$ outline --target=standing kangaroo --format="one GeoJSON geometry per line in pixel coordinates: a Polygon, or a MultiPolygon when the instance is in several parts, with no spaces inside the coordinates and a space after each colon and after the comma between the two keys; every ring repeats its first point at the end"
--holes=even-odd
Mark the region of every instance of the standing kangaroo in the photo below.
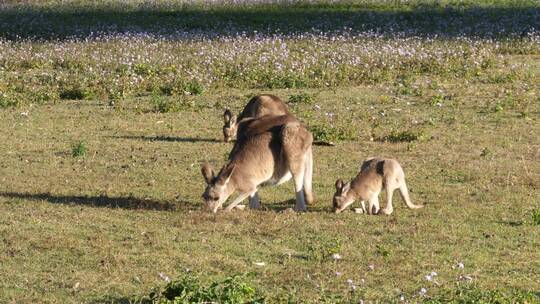
{"type": "Polygon", "coordinates": [[[244,119],[239,126],[239,135],[228,161],[216,175],[208,163],[204,163],[201,168],[202,174],[205,179],[207,186],[202,196],[206,205],[215,213],[233,193],[238,192],[238,196],[225,209],[229,211],[236,207],[240,202],[249,197],[249,208],[259,208],[260,202],[257,192],[260,186],[281,184],[293,178],[296,192],[296,211],[306,211],[306,203],[311,203],[313,199],[312,190],[312,172],[313,168],[312,149],[312,134],[297,119],[290,115],[283,115],[279,116],[265,115],[256,119],[252,118],[244,119]]]}
{"type": "Polygon", "coordinates": [[[227,108],[224,113],[224,124],[223,129],[224,141],[228,142],[236,136],[239,124],[243,119],[250,118],[257,118],[266,115],[289,115],[289,113],[286,105],[278,96],[267,94],[252,97],[238,117],[235,115],[227,108]]]}
{"type": "Polygon", "coordinates": [[[393,211],[392,198],[394,190],[398,189],[407,206],[412,209],[417,209],[423,207],[422,205],[416,205],[411,202],[405,180],[405,176],[402,168],[398,162],[394,159],[374,158],[369,158],[364,161],[358,174],[351,182],[344,184],[342,180],[338,179],[335,184],[336,190],[333,199],[333,209],[338,214],[352,204],[356,199],[360,199],[362,207],[362,211],[366,214],[365,201],[369,201],[367,212],[369,214],[377,214],[380,210],[378,196],[384,187],[386,191],[387,204],[385,208],[381,210],[384,214],[390,215],[393,211]]]}

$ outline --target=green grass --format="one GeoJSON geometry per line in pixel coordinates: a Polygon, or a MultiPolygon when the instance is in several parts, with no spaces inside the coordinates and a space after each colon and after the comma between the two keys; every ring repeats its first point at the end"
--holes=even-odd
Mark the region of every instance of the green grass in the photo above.
{"type": "MultiPolygon", "coordinates": [[[[361,298],[365,300],[396,300],[402,294],[419,302],[418,290],[424,286],[433,298],[453,287],[461,275],[471,276],[479,290],[503,290],[510,288],[533,291],[538,290],[538,226],[513,224],[530,221],[532,211],[540,208],[534,194],[540,182],[534,144],[538,142],[539,124],[535,114],[526,119],[512,112],[484,114],[481,110],[495,92],[491,85],[469,85],[441,82],[441,87],[459,97],[456,106],[437,108],[421,102],[422,97],[396,96],[396,101],[381,104],[376,97],[387,90],[386,86],[345,88],[336,91],[317,90],[317,106],[300,104],[292,109],[299,118],[309,123],[327,121],[326,112],[334,111],[333,125],[358,129],[358,139],[338,141],[335,147],[315,147],[315,203],[306,214],[280,213],[282,209],[292,206],[293,190],[290,184],[261,190],[264,210],[210,214],[201,206],[200,197],[205,184],[198,168],[203,160],[222,165],[231,146],[220,141],[221,109],[212,105],[217,101],[239,109],[254,91],[234,90],[218,91],[192,97],[201,109],[156,114],[149,98],[126,103],[126,107],[116,110],[103,102],[67,102],[53,106],[33,105],[27,117],[19,116],[21,110],[10,108],[1,111],[2,167],[0,209],[3,215],[0,230],[5,248],[0,269],[4,278],[0,284],[3,301],[88,302],[112,302],[148,296],[153,288],[165,285],[158,273],[163,273],[172,278],[181,277],[189,267],[205,287],[238,273],[252,273],[247,282],[271,302],[284,300],[331,303],[361,298]],[[409,211],[396,195],[394,216],[362,216],[349,211],[336,216],[330,212],[335,179],[353,177],[362,159],[375,155],[394,157],[403,164],[414,202],[425,204],[425,209],[409,211]],[[397,125],[409,126],[414,118],[432,134],[430,141],[418,141],[411,152],[405,143],[369,141],[372,121],[364,118],[371,115],[382,121],[375,131],[388,135],[397,125]],[[74,158],[64,152],[81,137],[91,149],[84,158],[74,158]],[[432,271],[438,272],[439,286],[423,279],[432,271]],[[352,295],[346,279],[351,279],[358,287],[352,295]],[[466,264],[463,270],[451,269],[458,260],[466,264]],[[483,146],[493,151],[489,158],[481,156],[483,146]],[[331,256],[335,251],[344,257],[336,262],[331,256]],[[335,100],[346,102],[348,109],[335,100]],[[376,116],[381,110],[389,114],[376,116]]],[[[529,107],[530,113],[538,113],[538,103],[529,107]]],[[[288,90],[270,92],[287,97],[288,90]]]]}
{"type": "Polygon", "coordinates": [[[12,1],[0,5],[0,104],[0,284],[0,303],[122,303],[166,300],[163,293],[186,292],[179,302],[206,300],[237,302],[264,299],[268,303],[325,303],[400,302],[400,296],[412,303],[538,303],[540,286],[539,192],[540,104],[538,94],[540,68],[538,35],[521,37],[524,25],[538,28],[536,1],[409,1],[405,2],[345,1],[332,5],[323,1],[316,4],[181,4],[169,0],[152,5],[137,0],[121,6],[117,0],[60,2],[48,1],[12,1]],[[199,166],[206,159],[216,167],[223,164],[232,146],[221,141],[223,108],[239,112],[250,97],[267,92],[288,100],[291,112],[307,124],[319,143],[332,142],[335,146],[314,145],[314,203],[305,214],[281,212],[295,203],[292,183],[260,190],[263,210],[209,214],[200,201],[205,186],[199,166]],[[330,211],[336,178],[351,179],[364,158],[373,156],[393,157],[402,164],[413,201],[426,207],[410,211],[395,194],[393,216],[365,216],[350,211],[337,215],[330,211]],[[105,32],[90,39],[89,32],[101,30],[105,32]],[[379,27],[381,36],[365,34],[379,27]],[[187,31],[186,37],[174,32],[179,29],[187,31]]]}

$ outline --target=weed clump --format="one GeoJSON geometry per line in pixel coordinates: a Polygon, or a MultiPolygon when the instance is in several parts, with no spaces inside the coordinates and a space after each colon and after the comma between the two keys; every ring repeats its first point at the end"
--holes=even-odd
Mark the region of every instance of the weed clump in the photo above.
{"type": "Polygon", "coordinates": [[[304,93],[294,94],[289,96],[288,103],[291,104],[313,104],[314,100],[313,96],[303,92],[304,93]]]}
{"type": "Polygon", "coordinates": [[[313,125],[308,127],[313,135],[315,142],[330,143],[341,141],[348,141],[357,139],[356,133],[353,129],[336,126],[324,125],[313,125]]]}
{"type": "Polygon", "coordinates": [[[251,285],[243,281],[241,277],[237,275],[229,277],[219,282],[214,281],[208,286],[203,286],[197,277],[190,275],[185,275],[184,277],[170,282],[161,290],[155,291],[150,294],[150,300],[154,303],[164,304],[195,303],[216,303],[229,304],[252,303],[264,303],[264,297],[260,297],[251,285]]]}
{"type": "Polygon", "coordinates": [[[408,131],[402,131],[392,130],[390,134],[387,135],[380,138],[379,141],[386,142],[396,143],[401,142],[410,142],[422,140],[426,137],[424,133],[420,131],[418,132],[411,131],[407,130],[408,131]]]}
{"type": "Polygon", "coordinates": [[[86,155],[87,151],[87,147],[85,142],[81,141],[72,147],[72,155],[74,158],[78,157],[82,157],[86,155]]]}

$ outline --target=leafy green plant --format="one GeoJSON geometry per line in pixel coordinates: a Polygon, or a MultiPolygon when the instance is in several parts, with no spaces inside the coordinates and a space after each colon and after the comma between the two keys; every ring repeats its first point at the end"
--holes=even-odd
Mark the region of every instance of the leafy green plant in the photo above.
{"type": "Polygon", "coordinates": [[[315,237],[308,242],[307,247],[307,254],[306,258],[309,260],[318,261],[320,262],[329,260],[334,254],[339,254],[341,250],[341,245],[342,243],[340,239],[321,239],[315,237]]]}
{"type": "Polygon", "coordinates": [[[425,137],[426,137],[424,133],[420,131],[416,132],[412,131],[402,131],[392,130],[390,134],[387,135],[380,138],[379,137],[379,141],[396,143],[399,142],[411,142],[425,139],[425,137]]]}
{"type": "Polygon", "coordinates": [[[86,142],[81,141],[73,146],[72,149],[72,156],[75,157],[82,157],[86,155],[87,151],[87,147],[85,143],[86,142]]]}
{"type": "Polygon", "coordinates": [[[153,108],[154,112],[163,113],[175,112],[191,110],[199,110],[205,106],[197,102],[189,96],[169,97],[165,97],[157,95],[153,95],[151,101],[153,108]]]}
{"type": "Polygon", "coordinates": [[[322,125],[313,125],[308,127],[313,135],[315,143],[316,142],[332,143],[334,142],[352,140],[356,139],[357,137],[355,130],[338,126],[322,125]]]}
{"type": "Polygon", "coordinates": [[[438,94],[433,96],[429,99],[429,104],[433,106],[437,105],[442,104],[442,102],[448,98],[444,95],[442,94],[438,94]]]}
{"type": "Polygon", "coordinates": [[[198,81],[194,80],[192,80],[186,84],[184,90],[191,95],[201,95],[204,91],[204,87],[202,83],[198,81]]]}
{"type": "Polygon", "coordinates": [[[162,95],[172,96],[193,95],[201,95],[204,91],[204,85],[200,82],[196,80],[192,80],[187,82],[179,81],[164,84],[159,87],[159,89],[162,95]]]}
{"type": "Polygon", "coordinates": [[[155,112],[162,113],[166,113],[175,111],[177,109],[174,103],[169,99],[161,97],[163,96],[153,95],[151,101],[155,112]]]}
{"type": "Polygon", "coordinates": [[[288,103],[293,104],[302,104],[300,103],[307,104],[313,104],[314,100],[313,96],[310,95],[310,94],[303,92],[298,94],[293,94],[289,96],[288,103]]]}
{"type": "Polygon", "coordinates": [[[186,275],[169,283],[161,290],[150,293],[150,298],[153,303],[165,304],[212,303],[232,304],[249,303],[264,303],[264,297],[258,296],[256,290],[249,284],[243,281],[241,276],[237,275],[225,278],[224,281],[214,282],[207,286],[202,285],[197,277],[190,275],[186,275]]]}
{"type": "Polygon", "coordinates": [[[390,249],[389,249],[385,246],[382,244],[377,244],[376,247],[376,252],[380,255],[384,257],[388,257],[391,253],[390,249]]]}

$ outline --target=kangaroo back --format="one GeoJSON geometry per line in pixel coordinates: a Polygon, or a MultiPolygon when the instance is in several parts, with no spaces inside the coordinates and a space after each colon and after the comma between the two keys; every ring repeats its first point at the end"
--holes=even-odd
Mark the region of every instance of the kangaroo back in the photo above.
{"type": "Polygon", "coordinates": [[[264,95],[259,95],[252,98],[250,100],[246,105],[243,110],[238,117],[238,121],[251,117],[255,118],[267,115],[284,115],[289,114],[286,104],[278,97],[274,95],[268,94],[262,94],[264,95]]]}

